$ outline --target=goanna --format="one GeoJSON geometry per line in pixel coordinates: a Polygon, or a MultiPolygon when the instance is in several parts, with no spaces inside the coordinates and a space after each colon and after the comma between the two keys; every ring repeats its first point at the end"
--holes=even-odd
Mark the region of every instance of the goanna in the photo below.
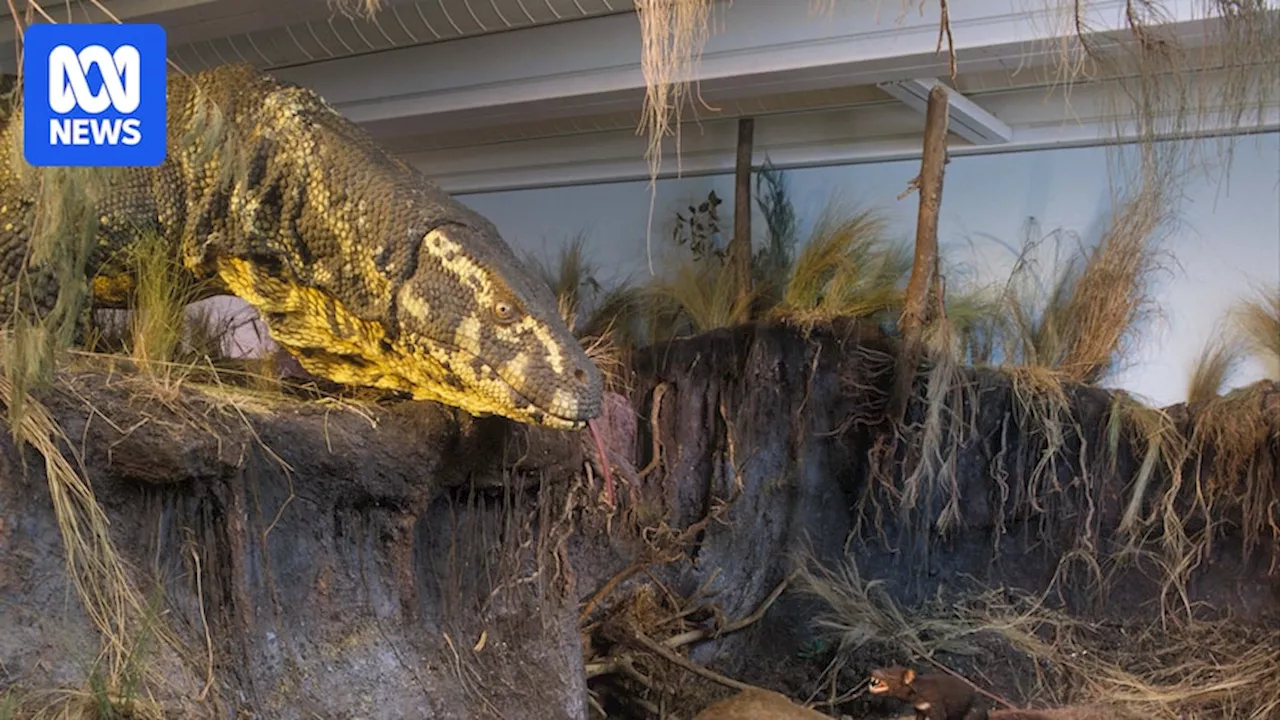
{"type": "MultiPolygon", "coordinates": [[[[170,74],[168,101],[168,158],[160,167],[120,169],[96,203],[98,244],[87,265],[96,305],[114,305],[130,280],[117,261],[123,249],[147,232],[169,244],[192,276],[255,306],[274,340],[296,356],[306,371],[339,383],[396,390],[463,409],[474,415],[501,415],[522,423],[578,430],[601,412],[603,378],[561,319],[551,290],[521,264],[492,223],[452,198],[413,167],[384,151],[365,131],[341,116],[312,91],[279,81],[247,65],[226,65],[191,76],[170,74]]],[[[0,320],[18,308],[39,314],[53,308],[59,288],[54,269],[23,268],[36,217],[37,174],[14,166],[21,154],[10,150],[0,158],[0,320]]],[[[19,107],[5,126],[2,148],[10,149],[22,125],[19,107]]]]}

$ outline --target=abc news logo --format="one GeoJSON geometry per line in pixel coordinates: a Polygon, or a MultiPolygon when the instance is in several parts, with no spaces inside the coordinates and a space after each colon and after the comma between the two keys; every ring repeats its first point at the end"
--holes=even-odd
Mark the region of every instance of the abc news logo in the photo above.
{"type": "MultiPolygon", "coordinates": [[[[67,45],[59,45],[49,53],[49,105],[53,112],[65,116],[78,110],[93,115],[101,114],[110,107],[123,116],[137,111],[141,101],[140,54],[136,47],[123,44],[112,53],[100,45],[90,45],[77,52],[67,45]],[[98,68],[102,78],[101,88],[95,93],[90,90],[86,69],[98,68]]],[[[51,118],[49,132],[51,145],[137,145],[142,139],[140,119],[130,117],[103,118],[99,117],[51,118]]]]}
{"type": "Polygon", "coordinates": [[[38,24],[28,29],[24,54],[24,156],[34,166],[155,166],[163,162],[167,153],[166,109],[167,79],[165,36],[162,26],[134,24],[38,24]]]}

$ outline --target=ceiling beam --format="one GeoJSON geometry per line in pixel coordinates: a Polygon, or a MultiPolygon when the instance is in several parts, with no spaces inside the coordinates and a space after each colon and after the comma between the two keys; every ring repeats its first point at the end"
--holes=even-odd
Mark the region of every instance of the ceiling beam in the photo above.
{"type": "Polygon", "coordinates": [[[934,78],[919,78],[878,83],[877,87],[922,115],[926,112],[929,93],[936,86],[942,85],[946,88],[949,107],[949,131],[976,145],[996,145],[1010,143],[1013,139],[1013,130],[1005,123],[954,89],[946,86],[934,78]]]}
{"type": "MultiPolygon", "coordinates": [[[[639,21],[633,12],[326,61],[275,70],[277,76],[316,90],[337,109],[356,122],[374,124],[411,121],[417,132],[430,132],[477,115],[525,119],[567,104],[584,104],[607,98],[638,108],[644,89],[639,21]]],[[[750,93],[779,92],[786,88],[821,89],[943,75],[949,67],[947,52],[937,52],[938,11],[934,5],[899,19],[877,17],[861,3],[840,4],[824,18],[796,11],[793,4],[774,0],[737,0],[716,18],[717,32],[709,38],[694,71],[703,91],[737,93],[738,88],[750,88],[750,93]]],[[[960,73],[1051,68],[1062,53],[1060,37],[1071,29],[1056,27],[1041,11],[1011,10],[1007,0],[969,0],[950,11],[960,73]]],[[[1181,42],[1196,43],[1208,36],[1209,21],[1189,3],[1178,3],[1165,28],[1181,42]]],[[[1124,33],[1123,0],[1097,0],[1089,4],[1089,26],[1101,33],[1124,33]]]]}
{"type": "MultiPolygon", "coordinates": [[[[647,140],[629,129],[435,149],[398,148],[400,154],[451,193],[473,193],[649,179],[649,167],[644,157],[647,140]]],[[[777,168],[792,168],[919,159],[923,117],[901,103],[893,101],[756,117],[755,156],[767,156],[777,168]]],[[[1068,97],[1058,90],[1048,94],[1043,86],[982,94],[979,100],[1012,127],[1011,142],[979,146],[953,135],[948,148],[951,157],[1137,141],[1141,126],[1132,120],[1137,114],[1124,100],[1124,88],[1113,82],[1095,82],[1073,86],[1068,97]]],[[[733,173],[736,142],[736,118],[719,118],[688,126],[682,141],[679,177],[733,173]]],[[[1196,128],[1204,137],[1280,131],[1280,98],[1271,100],[1258,117],[1250,113],[1242,124],[1217,116],[1204,119],[1196,128]]],[[[677,177],[676,162],[663,162],[662,178],[677,177]]],[[[1174,126],[1160,117],[1155,126],[1174,126]]]]}

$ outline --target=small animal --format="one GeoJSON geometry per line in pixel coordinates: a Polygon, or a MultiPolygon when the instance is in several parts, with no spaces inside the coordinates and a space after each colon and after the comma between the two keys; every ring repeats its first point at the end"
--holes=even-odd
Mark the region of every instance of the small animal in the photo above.
{"type": "Polygon", "coordinates": [[[762,689],[747,689],[732,697],[712,704],[695,716],[694,720],[832,720],[829,716],[796,704],[780,693],[762,689]]]}
{"type": "Polygon", "coordinates": [[[974,689],[962,680],[946,675],[917,675],[914,670],[898,666],[886,667],[871,671],[869,691],[872,695],[892,697],[908,703],[916,710],[915,720],[984,720],[987,712],[974,706],[974,689]]]}

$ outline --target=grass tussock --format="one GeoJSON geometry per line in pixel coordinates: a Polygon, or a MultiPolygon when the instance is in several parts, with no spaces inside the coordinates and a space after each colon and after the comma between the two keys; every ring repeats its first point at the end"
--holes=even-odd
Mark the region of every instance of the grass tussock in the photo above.
{"type": "Polygon", "coordinates": [[[1189,470],[1199,519],[1204,525],[1204,556],[1208,553],[1215,531],[1235,525],[1242,536],[1246,550],[1280,542],[1280,388],[1273,382],[1262,381],[1210,400],[1193,409],[1189,441],[1193,459],[1189,470]]]}
{"type": "Polygon", "coordinates": [[[839,317],[891,321],[900,307],[912,259],[910,247],[890,237],[883,214],[873,209],[828,209],[803,241],[798,240],[798,221],[788,192],[785,174],[767,163],[757,176],[755,200],[764,217],[764,237],[756,240],[752,263],[753,289],[745,298],[738,294],[734,276],[713,236],[721,232],[716,217],[702,217],[714,211],[715,198],[699,207],[691,206],[689,218],[677,213],[677,227],[688,228],[686,236],[677,234],[659,273],[643,290],[647,341],[656,342],[758,320],[782,320],[809,328],[839,317]]]}
{"type": "Polygon", "coordinates": [[[1151,275],[1158,269],[1157,233],[1169,221],[1170,204],[1161,187],[1141,187],[1115,210],[1107,229],[1074,283],[1062,309],[1059,330],[1063,343],[1056,367],[1069,377],[1085,383],[1100,381],[1114,366],[1116,357],[1125,354],[1145,312],[1152,307],[1147,285],[1151,275]]]}
{"type": "Polygon", "coordinates": [[[1232,316],[1233,324],[1245,347],[1262,365],[1269,378],[1280,382],[1280,285],[1268,290],[1256,291],[1254,297],[1242,300],[1233,309],[1232,316]]]}
{"type": "Polygon", "coordinates": [[[198,318],[201,322],[189,323],[187,307],[199,298],[198,289],[182,265],[175,246],[154,233],[144,233],[125,251],[129,256],[129,265],[136,281],[128,323],[129,333],[126,350],[142,371],[158,379],[170,373],[181,358],[189,337],[199,342],[208,333],[209,318],[198,318]]]}
{"type": "Polygon", "coordinates": [[[748,321],[754,297],[742,297],[738,294],[732,267],[714,257],[682,263],[666,271],[649,286],[648,291],[653,307],[650,326],[654,333],[654,340],[701,333],[748,321]]]}
{"type": "MultiPolygon", "coordinates": [[[[1181,620],[1175,627],[1137,615],[1125,625],[1091,623],[1047,606],[1043,600],[1006,589],[971,591],[910,608],[899,607],[878,581],[863,579],[855,565],[846,563],[837,568],[825,568],[808,559],[799,573],[799,591],[822,602],[824,609],[814,617],[814,627],[837,648],[828,672],[866,662],[884,664],[890,660],[923,664],[934,661],[959,667],[997,647],[1014,660],[998,676],[1022,675],[1023,698],[1008,697],[1031,706],[1093,705],[1107,708],[1112,717],[1125,719],[1212,720],[1240,719],[1263,720],[1280,711],[1280,633],[1249,637],[1234,621],[1181,620]]],[[[984,674],[970,677],[982,688],[999,693],[1002,689],[987,687],[984,674]]]]}
{"type": "Polygon", "coordinates": [[[1205,344],[1193,365],[1187,388],[1187,403],[1195,405],[1201,405],[1221,395],[1225,386],[1245,356],[1238,344],[1232,343],[1220,334],[1215,334],[1205,344]]]}
{"type": "Polygon", "coordinates": [[[1058,231],[1041,236],[1034,225],[1030,226],[1004,288],[1002,305],[1007,320],[993,329],[1003,364],[1011,366],[1035,366],[1051,369],[1067,380],[1093,384],[1105,379],[1116,368],[1155,309],[1150,290],[1152,277],[1162,269],[1161,233],[1172,220],[1167,194],[1158,180],[1135,187],[1128,198],[1117,204],[1093,248],[1086,248],[1077,237],[1058,231]],[[1038,260],[1051,242],[1053,252],[1047,277],[1038,260]]]}
{"type": "Polygon", "coordinates": [[[841,214],[829,211],[819,222],[792,265],[788,270],[780,304],[773,311],[774,315],[808,327],[838,317],[859,318],[887,317],[902,305],[906,281],[912,265],[912,249],[905,243],[896,242],[888,237],[884,218],[873,210],[841,214]]]}

